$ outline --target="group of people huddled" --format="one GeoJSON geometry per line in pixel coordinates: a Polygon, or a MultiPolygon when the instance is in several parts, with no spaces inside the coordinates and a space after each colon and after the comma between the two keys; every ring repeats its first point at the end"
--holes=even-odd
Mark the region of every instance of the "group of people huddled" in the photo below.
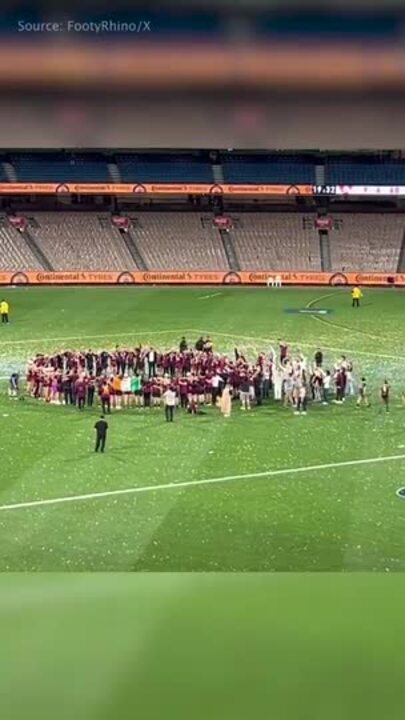
{"type": "MultiPolygon", "coordinates": [[[[99,404],[104,413],[131,407],[144,408],[165,407],[166,420],[173,421],[174,408],[178,407],[197,415],[205,405],[218,406],[225,417],[230,417],[233,401],[239,402],[242,411],[249,411],[255,406],[260,406],[271,398],[299,414],[306,415],[309,401],[326,404],[330,402],[343,403],[348,396],[357,394],[357,405],[368,405],[367,384],[363,377],[355,389],[352,362],[343,355],[331,369],[325,369],[323,353],[318,349],[311,362],[300,353],[292,354],[287,343],[280,340],[278,349],[260,353],[253,361],[236,347],[231,356],[215,351],[210,338],[200,337],[191,347],[184,336],[176,348],[164,351],[151,347],[116,348],[112,351],[65,351],[50,355],[38,354],[29,362],[27,372],[27,391],[30,396],[54,404],[76,406],[79,410],[99,404]]],[[[10,395],[15,397],[19,395],[18,375],[14,372],[10,379],[10,395]]]]}

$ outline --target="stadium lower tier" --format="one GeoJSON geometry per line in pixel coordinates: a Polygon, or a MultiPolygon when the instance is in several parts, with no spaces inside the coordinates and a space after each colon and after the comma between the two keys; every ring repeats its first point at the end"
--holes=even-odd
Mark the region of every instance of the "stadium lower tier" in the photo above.
{"type": "Polygon", "coordinates": [[[245,212],[215,219],[212,213],[190,212],[134,212],[114,219],[109,213],[77,212],[40,212],[19,217],[0,216],[0,272],[35,271],[169,271],[217,271],[226,272],[275,270],[289,272],[360,272],[401,273],[405,268],[405,213],[334,213],[327,223],[320,224],[315,213],[245,212]]]}

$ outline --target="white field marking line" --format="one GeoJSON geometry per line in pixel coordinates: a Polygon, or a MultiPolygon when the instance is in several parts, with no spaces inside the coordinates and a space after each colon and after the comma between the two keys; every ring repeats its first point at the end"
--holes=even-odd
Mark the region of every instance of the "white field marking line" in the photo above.
{"type": "MultiPolygon", "coordinates": [[[[178,333],[179,335],[190,333],[202,334],[201,329],[190,328],[186,329],[171,329],[155,331],[139,330],[132,332],[128,332],[112,334],[107,333],[98,335],[84,335],[25,339],[21,340],[6,340],[1,343],[2,345],[19,345],[76,340],[89,341],[102,338],[107,340],[111,338],[151,336],[178,333]]],[[[345,352],[362,355],[398,360],[398,359],[405,360],[405,356],[378,353],[370,351],[365,351],[338,347],[324,346],[323,344],[323,349],[335,352],[345,352]]],[[[210,335],[220,337],[227,337],[235,339],[257,341],[270,342],[270,338],[265,338],[258,336],[247,336],[236,333],[221,333],[216,331],[210,332],[206,330],[204,332],[210,335]]],[[[304,343],[297,341],[288,341],[290,344],[297,345],[297,347],[305,347],[314,348],[317,343],[304,343]]]]}
{"type": "MultiPolygon", "coordinates": [[[[354,355],[362,355],[375,357],[379,358],[397,360],[401,360],[405,361],[405,356],[399,355],[383,354],[375,352],[367,351],[363,351],[355,349],[339,348],[321,345],[326,350],[336,352],[340,352],[351,353],[354,355]]],[[[299,346],[306,347],[310,347],[314,348],[316,344],[300,343],[295,343],[299,346]]]]}
{"type": "MultiPolygon", "coordinates": [[[[322,344],[322,346],[325,350],[329,350],[335,352],[344,352],[381,358],[399,360],[405,360],[405,356],[378,353],[370,351],[366,351],[337,347],[326,346],[322,344]]],[[[246,336],[235,333],[220,333],[215,331],[211,332],[203,331],[212,336],[233,338],[235,340],[243,340],[260,341],[268,343],[272,340],[271,339],[257,336],[246,336]]],[[[303,343],[299,341],[286,341],[291,345],[295,345],[298,347],[316,348],[316,343],[303,343]]],[[[195,329],[189,329],[184,331],[189,333],[193,332],[197,334],[201,334],[201,330],[195,329]]]]}
{"type": "Polygon", "coordinates": [[[342,330],[345,332],[356,333],[356,332],[360,335],[371,339],[380,341],[381,337],[373,335],[364,331],[354,329],[347,326],[342,325],[318,316],[319,315],[313,314],[315,315],[311,315],[312,319],[316,320],[325,324],[330,327],[342,330]]]}
{"type": "Polygon", "coordinates": [[[220,292],[216,292],[218,293],[215,293],[203,296],[201,296],[197,299],[203,300],[215,297],[222,295],[222,293],[220,292]]]}
{"type": "Polygon", "coordinates": [[[362,459],[337,462],[317,465],[278,469],[240,475],[234,475],[196,480],[184,481],[176,483],[168,483],[157,485],[143,486],[71,496],[24,502],[4,505],[0,505],[0,511],[59,504],[99,498],[159,491],[160,490],[174,490],[189,487],[225,483],[239,480],[252,479],[310,472],[346,467],[396,461],[405,459],[405,454],[400,455],[384,456],[362,459]]]}
{"type": "Polygon", "coordinates": [[[123,337],[137,337],[143,335],[151,336],[154,335],[181,333],[187,332],[187,330],[179,329],[168,329],[166,330],[153,331],[143,330],[138,330],[131,332],[126,332],[113,334],[107,333],[96,335],[84,335],[70,336],[39,338],[35,338],[20,340],[8,340],[1,343],[1,345],[28,344],[33,343],[59,342],[66,340],[90,340],[103,338],[104,339],[123,337]]]}
{"type": "MultiPolygon", "coordinates": [[[[183,334],[194,332],[198,334],[202,334],[201,330],[192,329],[184,330],[141,331],[130,333],[109,334],[86,336],[63,337],[53,338],[40,338],[20,340],[6,341],[1,345],[28,344],[33,344],[37,342],[54,342],[66,340],[78,340],[89,341],[93,339],[102,338],[106,339],[120,337],[137,337],[143,334],[151,336],[153,335],[172,334],[176,333],[183,334]]],[[[375,357],[386,359],[401,360],[405,360],[405,356],[379,353],[368,351],[338,347],[326,346],[322,344],[323,349],[335,352],[342,352],[375,357]]],[[[233,333],[220,333],[215,331],[206,333],[212,336],[233,338],[235,340],[245,340],[260,341],[268,343],[272,340],[258,336],[246,336],[233,333]]],[[[316,343],[303,343],[299,341],[286,340],[291,345],[295,345],[301,347],[315,348],[316,343]]]]}
{"type": "MultiPolygon", "coordinates": [[[[315,315],[310,316],[315,320],[322,322],[332,327],[335,327],[341,329],[346,332],[357,332],[362,335],[375,340],[381,340],[380,336],[376,336],[366,332],[357,330],[357,331],[347,326],[341,325],[330,320],[325,319],[315,315]]],[[[329,293],[318,298],[311,300],[306,306],[307,309],[309,309],[319,302],[327,298],[332,297],[336,294],[334,293],[329,293]]]]}
{"type": "Polygon", "coordinates": [[[308,309],[310,308],[317,303],[334,296],[336,295],[336,293],[332,293],[330,292],[312,300],[308,302],[305,308],[308,309]]]}

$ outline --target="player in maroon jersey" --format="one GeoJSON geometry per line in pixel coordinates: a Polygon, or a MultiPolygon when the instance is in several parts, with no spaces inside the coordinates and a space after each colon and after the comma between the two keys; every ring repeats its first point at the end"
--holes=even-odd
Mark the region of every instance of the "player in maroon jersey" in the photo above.
{"type": "Polygon", "coordinates": [[[284,341],[280,339],[279,338],[279,342],[280,360],[280,364],[283,365],[287,359],[288,357],[288,344],[284,341]]]}
{"type": "Polygon", "coordinates": [[[79,410],[83,410],[85,405],[86,391],[86,384],[83,377],[79,377],[75,384],[75,394],[76,398],[77,406],[79,410]]]}
{"type": "Polygon", "coordinates": [[[178,381],[178,389],[180,401],[180,408],[186,409],[188,405],[188,388],[189,384],[188,379],[184,377],[180,377],[178,381]]]}
{"type": "Polygon", "coordinates": [[[193,375],[191,381],[191,400],[193,404],[197,407],[198,407],[200,386],[198,379],[196,375],[193,375]]]}
{"type": "Polygon", "coordinates": [[[212,373],[208,372],[203,378],[202,380],[204,387],[204,401],[206,405],[212,405],[212,379],[213,377],[212,373]]]}
{"type": "Polygon", "coordinates": [[[156,407],[160,407],[161,401],[161,397],[162,393],[160,380],[157,376],[152,379],[152,392],[153,406],[156,407]]]}
{"type": "Polygon", "coordinates": [[[152,383],[151,381],[148,377],[143,383],[142,389],[143,393],[143,406],[146,407],[151,408],[152,383]]]}

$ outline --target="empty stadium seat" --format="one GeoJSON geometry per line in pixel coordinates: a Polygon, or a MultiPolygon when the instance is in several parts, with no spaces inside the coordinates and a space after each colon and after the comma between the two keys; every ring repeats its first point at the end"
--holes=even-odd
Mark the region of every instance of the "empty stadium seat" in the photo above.
{"type": "Polygon", "coordinates": [[[21,233],[16,229],[6,224],[7,220],[3,220],[3,222],[0,226],[0,270],[12,272],[23,270],[37,270],[41,269],[41,265],[30,249],[21,233]]]}
{"type": "MultiPolygon", "coordinates": [[[[109,213],[71,212],[39,212],[29,216],[29,233],[55,270],[137,270],[137,264],[118,229],[113,227],[109,213]]],[[[229,265],[220,233],[211,223],[211,217],[197,212],[157,212],[142,211],[131,214],[132,224],[131,235],[136,244],[138,262],[143,261],[150,270],[229,270],[229,265]]],[[[319,236],[308,213],[259,213],[247,212],[235,217],[233,227],[228,237],[242,270],[293,271],[320,271],[321,265],[319,236]]],[[[373,213],[333,213],[333,228],[329,232],[331,266],[333,271],[396,272],[405,230],[405,214],[373,213]]],[[[0,269],[6,271],[41,269],[41,264],[32,252],[23,235],[3,218],[0,224],[0,269]]]]}
{"type": "Polygon", "coordinates": [[[37,227],[31,226],[30,232],[40,248],[55,269],[62,270],[114,270],[118,271],[136,269],[134,261],[129,252],[117,229],[111,226],[108,215],[104,216],[106,222],[100,223],[101,215],[92,213],[56,213],[45,213],[36,213],[34,217],[37,227]]]}
{"type": "Polygon", "coordinates": [[[338,214],[333,213],[333,218],[338,229],[331,230],[329,234],[330,242],[332,269],[336,271],[357,271],[396,272],[401,247],[404,235],[405,223],[405,215],[372,213],[362,214],[358,213],[338,214]]]}
{"type": "MultiPolygon", "coordinates": [[[[319,271],[321,267],[319,236],[317,231],[306,223],[304,228],[304,217],[300,214],[284,213],[242,213],[240,217],[240,223],[232,233],[232,238],[242,269],[251,270],[308,270],[319,271]]],[[[305,218],[309,218],[307,212],[305,218]]]]}
{"type": "Polygon", "coordinates": [[[219,232],[216,228],[202,223],[200,214],[195,213],[177,212],[145,213],[133,214],[134,226],[132,232],[138,247],[150,269],[196,270],[227,270],[229,267],[219,232]]]}

